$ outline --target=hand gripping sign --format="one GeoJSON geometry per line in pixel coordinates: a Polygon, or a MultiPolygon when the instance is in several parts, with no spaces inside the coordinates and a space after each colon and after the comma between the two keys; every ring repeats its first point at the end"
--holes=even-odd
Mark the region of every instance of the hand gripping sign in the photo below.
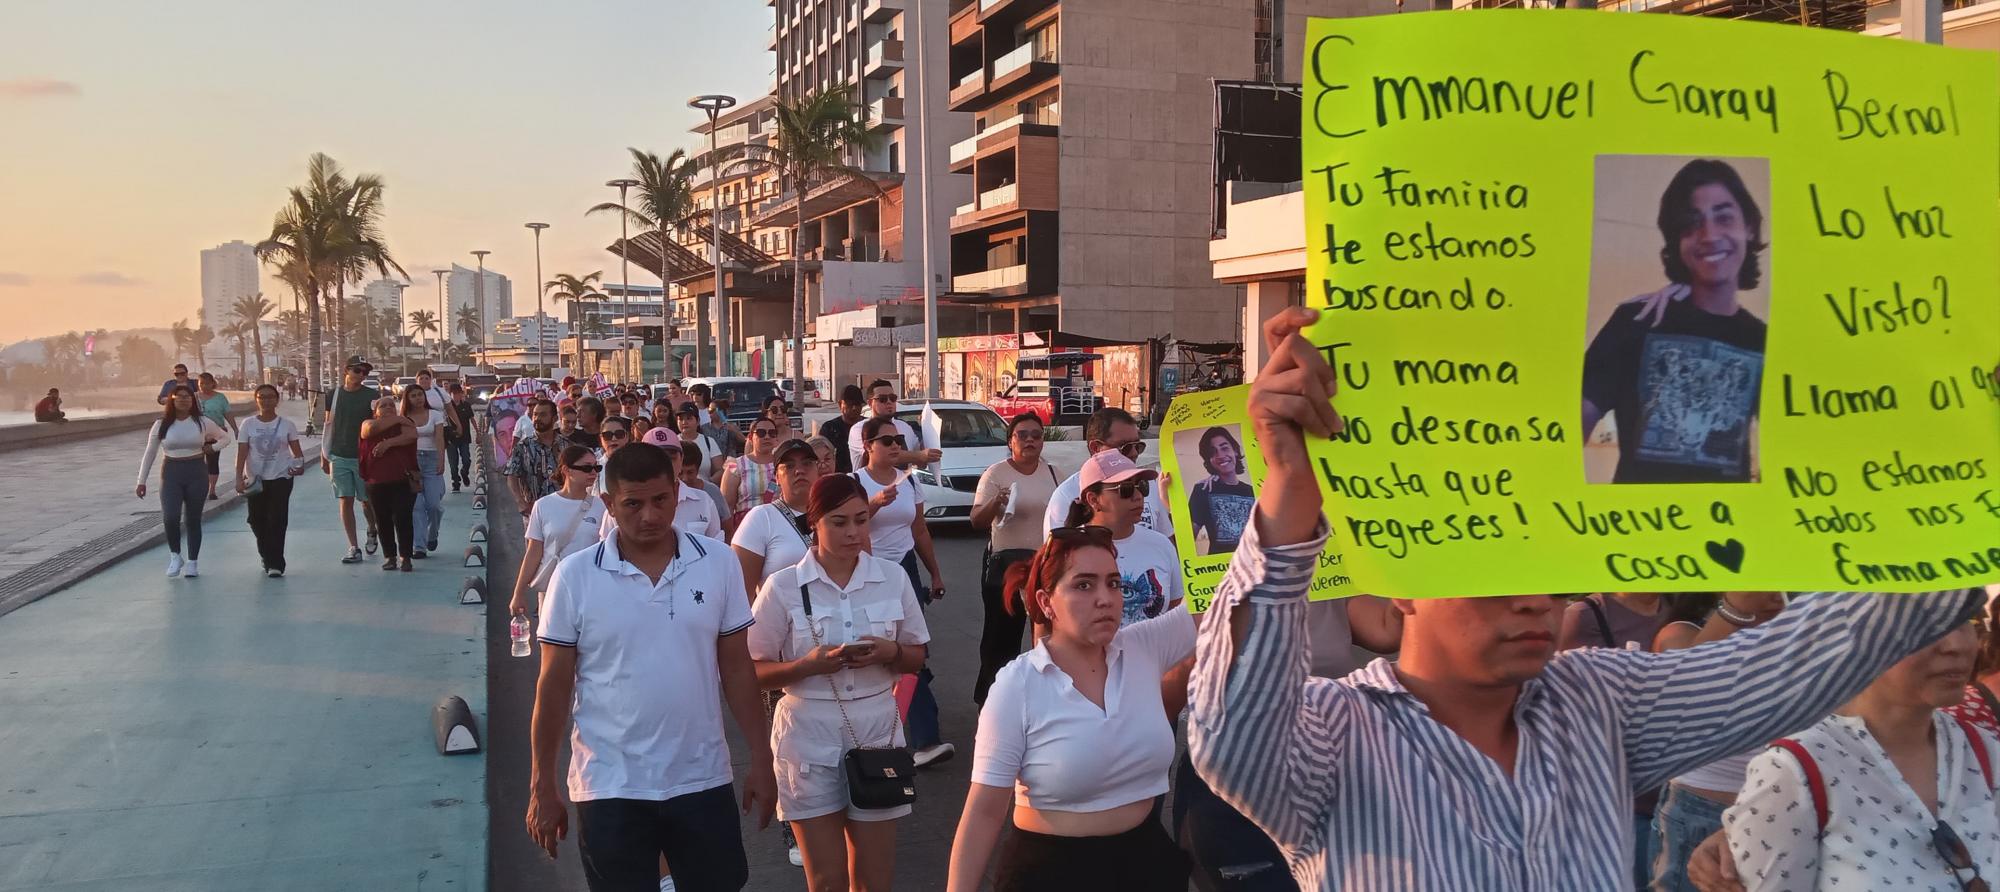
{"type": "MultiPolygon", "coordinates": [[[[1325,311],[1311,335],[1337,370],[1345,434],[1314,446],[1332,537],[1314,593],[1425,596],[1620,590],[1937,590],[2000,580],[2000,296],[2000,64],[1989,54],[1806,28],[1691,18],[1535,10],[1438,13],[1312,22],[1302,65],[1307,304],[1325,311]]],[[[1242,425],[1241,388],[1176,401],[1165,434],[1189,592],[1212,590],[1255,497],[1256,446],[1242,425]]]]}

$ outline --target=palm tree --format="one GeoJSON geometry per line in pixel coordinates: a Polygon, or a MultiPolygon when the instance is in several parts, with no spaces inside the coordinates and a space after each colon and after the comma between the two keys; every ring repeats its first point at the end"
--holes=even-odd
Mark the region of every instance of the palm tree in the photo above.
{"type": "Polygon", "coordinates": [[[170,333],[175,346],[176,360],[181,359],[187,355],[192,346],[194,338],[194,329],[189,326],[186,320],[178,320],[171,324],[170,333]]]}
{"type": "Polygon", "coordinates": [[[460,333],[468,343],[476,342],[483,331],[470,303],[460,306],[457,315],[457,324],[460,333]]]}
{"type": "Polygon", "coordinates": [[[216,335],[215,331],[205,324],[194,328],[191,337],[191,345],[196,357],[197,367],[200,371],[207,371],[207,365],[205,357],[205,347],[215,340],[216,335]]]}
{"type": "Polygon", "coordinates": [[[554,289],[551,299],[558,301],[569,301],[568,322],[572,331],[581,332],[576,302],[603,298],[596,286],[602,276],[602,271],[596,271],[579,278],[569,273],[558,274],[542,286],[545,290],[554,289]]]}
{"type": "Polygon", "coordinates": [[[629,204],[604,202],[590,208],[585,215],[607,212],[621,214],[634,226],[643,231],[652,230],[660,240],[658,275],[664,288],[668,285],[667,256],[668,228],[679,229],[696,211],[691,182],[698,170],[696,162],[688,158],[684,150],[676,149],[663,161],[658,155],[634,147],[628,149],[633,158],[632,177],[640,183],[628,197],[629,204]]]}
{"type": "Polygon", "coordinates": [[[248,325],[252,335],[257,363],[257,382],[263,381],[265,372],[264,352],[261,337],[261,323],[276,310],[275,305],[260,293],[239,298],[232,307],[235,318],[248,325]]]}
{"type": "Polygon", "coordinates": [[[308,329],[306,337],[307,388],[315,392],[322,384],[322,316],[320,301],[323,281],[330,268],[334,222],[326,206],[323,186],[339,175],[336,163],[323,153],[315,153],[308,161],[308,186],[289,188],[287,201],[276,216],[270,236],[255,248],[259,258],[278,269],[281,277],[304,287],[299,292],[305,300],[308,329]]]}
{"type": "Polygon", "coordinates": [[[411,311],[408,315],[409,323],[409,329],[413,338],[420,338],[426,334],[437,335],[442,331],[435,312],[420,309],[411,311]]]}
{"type": "Polygon", "coordinates": [[[220,331],[220,335],[227,339],[235,342],[239,358],[239,374],[247,377],[247,351],[254,327],[239,320],[223,327],[220,331]]]}
{"type": "MultiPolygon", "coordinates": [[[[408,280],[407,274],[392,257],[382,239],[380,225],[384,185],[379,175],[363,174],[348,182],[335,203],[337,224],[332,261],[335,270],[336,304],[344,315],[349,306],[344,302],[347,283],[360,285],[371,267],[383,278],[390,278],[392,268],[398,277],[408,280]]],[[[345,352],[337,334],[336,355],[345,352]]],[[[374,329],[364,321],[359,329],[364,332],[374,329]]]]}
{"type": "Polygon", "coordinates": [[[868,128],[865,108],[854,101],[850,87],[843,85],[812,92],[795,100],[780,100],[775,107],[775,135],[770,145],[744,147],[757,155],[752,160],[778,176],[781,190],[793,196],[793,212],[791,240],[794,271],[792,379],[804,380],[804,336],[806,324],[806,291],[799,237],[803,219],[803,203],[810,189],[845,178],[856,178],[871,185],[876,183],[863,172],[845,161],[857,149],[869,149],[878,139],[868,128]]]}

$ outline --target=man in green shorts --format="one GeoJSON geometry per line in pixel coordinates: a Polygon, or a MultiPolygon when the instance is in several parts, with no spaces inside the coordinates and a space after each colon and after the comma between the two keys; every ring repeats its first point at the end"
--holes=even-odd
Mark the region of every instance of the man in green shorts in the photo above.
{"type": "Polygon", "coordinates": [[[342,559],[342,563],[357,563],[363,560],[363,550],[357,546],[354,502],[360,500],[367,525],[366,550],[371,556],[378,547],[376,522],[368,505],[366,492],[359,469],[359,430],[363,422],[372,416],[374,403],[382,395],[375,389],[364,386],[363,381],[372,371],[372,365],[357,355],[349,358],[340,387],[326,396],[322,467],[331,480],[339,505],[342,523],[350,548],[342,559]]]}

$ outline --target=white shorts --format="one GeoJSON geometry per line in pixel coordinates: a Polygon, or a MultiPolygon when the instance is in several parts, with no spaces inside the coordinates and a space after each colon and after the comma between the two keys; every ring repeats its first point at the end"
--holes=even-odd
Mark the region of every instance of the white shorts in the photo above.
{"type": "MultiPolygon", "coordinates": [[[[850,747],[836,702],[788,696],[779,701],[773,723],[773,744],[778,795],[777,816],[781,821],[799,821],[843,812],[852,821],[873,822],[894,820],[913,813],[910,805],[886,809],[863,809],[851,805],[844,768],[836,756],[850,747]]],[[[874,747],[902,743],[902,736],[893,729],[899,721],[892,690],[846,705],[863,743],[874,747]]]]}

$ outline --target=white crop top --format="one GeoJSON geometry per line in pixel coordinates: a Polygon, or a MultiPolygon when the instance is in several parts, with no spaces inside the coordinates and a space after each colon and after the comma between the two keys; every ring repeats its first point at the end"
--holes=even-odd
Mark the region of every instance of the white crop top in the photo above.
{"type": "Polygon", "coordinates": [[[157,421],[152,425],[137,479],[139,485],[145,484],[157,457],[162,454],[169,459],[182,459],[202,456],[204,444],[212,442],[216,450],[222,450],[232,442],[230,433],[206,417],[197,416],[193,418],[183,418],[164,426],[157,421]]]}
{"type": "Polygon", "coordinates": [[[1044,643],[1004,667],[996,677],[980,715],[971,780],[991,787],[1014,787],[1014,803],[1048,811],[1081,812],[1099,811],[1149,799],[1167,792],[1175,737],[1161,698],[1160,680],[1165,671],[1192,654],[1196,638],[1195,622],[1184,605],[1121,629],[1110,644],[1103,710],[1081,695],[1065,672],[1053,664],[1044,643]]]}
{"type": "Polygon", "coordinates": [[[438,449],[435,435],[440,425],[447,424],[441,411],[433,410],[426,412],[426,422],[417,426],[418,438],[416,444],[418,452],[434,452],[438,449]]]}

